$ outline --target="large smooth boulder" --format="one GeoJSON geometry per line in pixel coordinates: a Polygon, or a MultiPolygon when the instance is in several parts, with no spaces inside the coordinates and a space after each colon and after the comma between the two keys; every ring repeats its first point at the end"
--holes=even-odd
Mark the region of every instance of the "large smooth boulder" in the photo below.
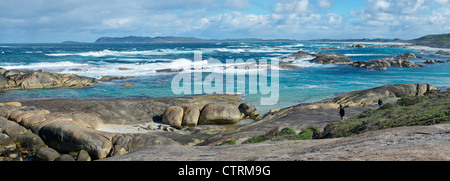
{"type": "Polygon", "coordinates": [[[16,144],[14,142],[8,135],[1,133],[1,129],[0,131],[0,152],[4,151],[5,150],[9,150],[14,149],[16,148],[16,144]]]}
{"type": "Polygon", "coordinates": [[[75,161],[75,160],[71,155],[67,154],[62,154],[61,156],[54,160],[55,161],[75,161]]]}
{"type": "Polygon", "coordinates": [[[0,118],[0,127],[4,133],[5,133],[15,142],[18,147],[33,150],[37,150],[40,148],[45,146],[45,144],[43,140],[37,135],[33,133],[29,130],[14,122],[6,119],[7,118],[1,117],[0,118]]]}
{"type": "Polygon", "coordinates": [[[3,89],[8,89],[10,87],[9,83],[9,79],[4,76],[5,75],[0,74],[0,90],[3,89]]]}
{"type": "Polygon", "coordinates": [[[227,104],[220,104],[212,103],[204,106],[200,114],[199,123],[200,125],[209,124],[231,124],[236,123],[243,118],[243,115],[236,106],[231,105],[227,104]]]}
{"type": "Polygon", "coordinates": [[[92,129],[83,128],[79,126],[73,125],[68,122],[57,121],[57,122],[48,123],[40,129],[39,133],[40,137],[44,140],[46,144],[60,152],[70,152],[75,151],[86,150],[92,158],[102,159],[106,157],[110,151],[112,146],[111,140],[103,135],[92,129]]]}
{"type": "Polygon", "coordinates": [[[51,148],[45,147],[41,147],[36,153],[33,158],[33,161],[53,161],[61,156],[60,155],[60,154],[55,150],[51,148]]]}
{"type": "Polygon", "coordinates": [[[158,145],[166,145],[179,144],[179,143],[169,138],[164,137],[162,136],[150,134],[118,134],[113,136],[112,141],[113,145],[114,145],[112,150],[111,151],[110,156],[117,156],[122,155],[126,153],[132,152],[141,148],[149,146],[158,145]]]}
{"type": "Polygon", "coordinates": [[[181,127],[183,118],[183,115],[184,111],[182,107],[176,106],[169,106],[165,111],[162,117],[162,119],[163,123],[168,124],[174,127],[181,127]]]}
{"type": "Polygon", "coordinates": [[[200,109],[198,106],[192,105],[181,105],[179,106],[183,108],[183,113],[182,126],[196,126],[198,125],[198,121],[200,116],[200,109]]]}
{"type": "Polygon", "coordinates": [[[24,119],[34,116],[43,114],[47,114],[51,113],[47,110],[33,107],[24,107],[19,109],[10,111],[9,115],[9,119],[18,123],[21,123],[23,120],[24,119]]]}
{"type": "Polygon", "coordinates": [[[84,150],[80,150],[77,156],[77,160],[75,161],[91,161],[91,157],[90,157],[88,152],[84,150]]]}

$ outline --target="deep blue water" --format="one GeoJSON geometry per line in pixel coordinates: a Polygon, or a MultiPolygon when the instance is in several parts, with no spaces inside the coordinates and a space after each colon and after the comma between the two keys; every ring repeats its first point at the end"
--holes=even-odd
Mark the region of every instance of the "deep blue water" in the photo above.
{"type": "MultiPolygon", "coordinates": [[[[385,58],[409,52],[432,59],[449,60],[450,56],[434,57],[429,55],[437,50],[429,49],[423,50],[397,47],[357,49],[353,49],[337,46],[350,43],[303,42],[305,43],[230,43],[150,44],[0,44],[0,67],[11,69],[43,70],[53,72],[70,73],[97,78],[108,76],[135,76],[131,79],[108,82],[101,82],[93,87],[75,88],[65,88],[30,90],[13,90],[2,92],[0,96],[0,100],[43,99],[58,98],[86,98],[90,99],[156,97],[181,96],[173,93],[171,87],[171,80],[179,73],[157,73],[156,70],[171,68],[175,69],[181,66],[190,66],[194,58],[194,51],[202,52],[204,63],[209,69],[218,66],[207,59],[214,58],[224,63],[227,59],[241,59],[245,61],[252,59],[258,60],[264,58],[271,60],[279,60],[279,58],[299,51],[344,54],[353,59],[357,60],[366,61],[377,58],[385,58]],[[320,50],[328,47],[338,47],[338,50],[320,50]],[[123,87],[123,83],[131,83],[134,87],[123,87]]],[[[255,74],[250,70],[246,80],[235,78],[237,82],[245,81],[247,88],[243,96],[247,101],[257,106],[264,113],[270,109],[317,101],[330,97],[339,93],[375,87],[388,84],[405,83],[428,83],[441,88],[450,87],[450,63],[429,65],[422,68],[401,68],[389,67],[387,71],[372,71],[365,69],[351,67],[347,65],[322,65],[314,64],[301,60],[295,60],[295,64],[303,68],[290,70],[279,70],[279,100],[276,105],[264,106],[259,104],[261,97],[269,97],[259,93],[254,95],[248,92],[249,86],[256,86],[248,83],[248,76],[255,74]]],[[[419,59],[411,60],[420,63],[425,60],[419,59]]],[[[211,73],[207,71],[203,75],[203,79],[211,73]]],[[[268,71],[269,79],[272,71],[268,71]]]]}

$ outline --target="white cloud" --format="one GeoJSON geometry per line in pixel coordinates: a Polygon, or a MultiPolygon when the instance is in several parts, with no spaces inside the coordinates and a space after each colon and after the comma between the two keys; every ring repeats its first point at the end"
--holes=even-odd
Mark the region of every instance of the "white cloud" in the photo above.
{"type": "Polygon", "coordinates": [[[224,2],[224,6],[231,9],[236,9],[241,10],[249,8],[250,6],[249,0],[225,0],[224,2]]]}
{"type": "MultiPolygon", "coordinates": [[[[357,25],[366,31],[376,32],[378,36],[395,35],[404,38],[413,38],[418,36],[422,36],[426,34],[437,33],[447,33],[445,29],[442,28],[444,24],[450,23],[450,4],[441,4],[438,9],[435,4],[430,1],[426,2],[425,0],[366,0],[365,3],[366,9],[351,11],[350,16],[359,18],[357,25]]],[[[439,3],[447,3],[449,0],[435,0],[439,3]]]]}
{"type": "Polygon", "coordinates": [[[438,24],[445,25],[450,23],[450,9],[446,8],[441,8],[434,10],[429,18],[429,21],[434,24],[438,24]]]}
{"type": "Polygon", "coordinates": [[[307,0],[298,0],[300,1],[296,1],[285,3],[277,3],[274,8],[274,12],[277,13],[283,14],[298,13],[306,13],[310,12],[309,1],[307,0]]]}
{"type": "Polygon", "coordinates": [[[327,24],[332,25],[337,24],[341,24],[343,20],[343,17],[341,15],[335,14],[328,14],[327,17],[327,24]]]}
{"type": "Polygon", "coordinates": [[[412,38],[427,34],[448,32],[450,21],[450,0],[364,0],[363,8],[348,10],[350,13],[343,13],[333,7],[342,1],[328,0],[266,0],[262,1],[244,0],[170,0],[166,1],[152,0],[143,1],[139,0],[98,0],[94,2],[87,0],[44,0],[36,1],[14,0],[0,0],[0,41],[14,42],[14,39],[22,38],[27,42],[38,42],[43,39],[51,39],[55,42],[69,40],[92,41],[101,36],[126,36],[130,35],[151,36],[197,36],[203,38],[227,38],[242,37],[312,39],[317,38],[354,38],[359,37],[412,38]]]}
{"type": "Polygon", "coordinates": [[[106,19],[102,21],[102,25],[106,27],[107,28],[120,28],[125,26],[132,21],[128,18],[112,18],[110,19],[106,19]]]}
{"type": "Polygon", "coordinates": [[[318,4],[319,8],[327,9],[331,8],[333,3],[328,0],[318,0],[318,4]]]}

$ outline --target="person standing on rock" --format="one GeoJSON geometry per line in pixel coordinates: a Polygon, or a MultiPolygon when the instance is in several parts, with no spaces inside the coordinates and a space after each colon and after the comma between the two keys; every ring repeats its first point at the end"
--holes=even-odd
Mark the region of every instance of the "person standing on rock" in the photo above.
{"type": "Polygon", "coordinates": [[[339,113],[341,117],[341,119],[342,121],[345,115],[345,111],[344,108],[342,104],[340,104],[340,108],[338,109],[340,109],[339,113]]]}
{"type": "Polygon", "coordinates": [[[378,105],[381,107],[383,104],[382,100],[380,98],[378,101],[378,105]]]}

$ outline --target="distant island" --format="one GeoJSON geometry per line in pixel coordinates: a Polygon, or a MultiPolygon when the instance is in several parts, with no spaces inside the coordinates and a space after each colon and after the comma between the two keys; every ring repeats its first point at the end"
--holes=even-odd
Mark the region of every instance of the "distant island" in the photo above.
{"type": "MultiPolygon", "coordinates": [[[[392,39],[383,39],[379,38],[373,39],[364,38],[360,39],[327,39],[305,40],[283,39],[267,39],[248,38],[224,39],[204,39],[192,37],[161,36],[153,37],[132,36],[122,37],[102,37],[97,39],[94,43],[232,43],[245,42],[249,43],[264,42],[388,42],[409,43],[413,45],[427,46],[431,47],[440,48],[450,48],[450,33],[446,34],[427,35],[416,39],[408,40],[403,40],[398,38],[392,39]]],[[[81,42],[67,41],[66,40],[65,44],[72,44],[79,43],[81,42]]]]}

